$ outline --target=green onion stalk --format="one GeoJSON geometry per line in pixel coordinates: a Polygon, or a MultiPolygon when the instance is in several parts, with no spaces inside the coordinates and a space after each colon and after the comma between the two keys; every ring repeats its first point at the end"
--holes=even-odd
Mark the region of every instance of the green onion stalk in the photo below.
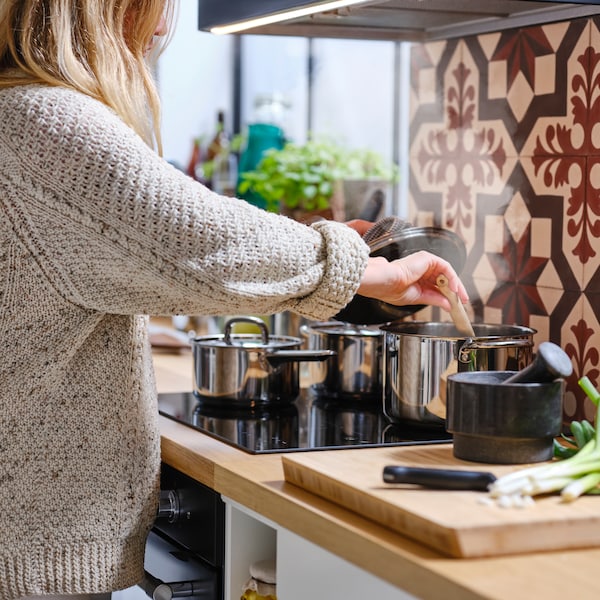
{"type": "Polygon", "coordinates": [[[490,488],[490,495],[495,498],[501,498],[507,496],[532,496],[560,491],[562,501],[571,502],[585,493],[600,493],[600,422],[600,393],[585,375],[577,382],[596,407],[595,428],[587,421],[571,423],[572,438],[566,438],[570,444],[569,448],[555,442],[555,456],[563,459],[547,464],[531,467],[517,471],[497,479],[490,488]]]}

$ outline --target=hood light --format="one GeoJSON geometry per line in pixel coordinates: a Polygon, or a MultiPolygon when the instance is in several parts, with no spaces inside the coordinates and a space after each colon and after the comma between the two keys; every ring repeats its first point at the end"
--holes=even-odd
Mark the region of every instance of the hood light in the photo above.
{"type": "Polygon", "coordinates": [[[216,34],[230,34],[257,27],[271,24],[287,20],[291,20],[312,14],[328,11],[359,4],[365,4],[373,0],[337,0],[335,1],[323,2],[317,5],[313,5],[302,8],[293,9],[235,23],[220,26],[216,26],[210,29],[210,32],[216,34]]]}

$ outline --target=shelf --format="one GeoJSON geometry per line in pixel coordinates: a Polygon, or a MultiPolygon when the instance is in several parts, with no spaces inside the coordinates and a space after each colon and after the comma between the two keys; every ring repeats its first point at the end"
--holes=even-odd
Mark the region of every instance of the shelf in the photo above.
{"type": "MultiPolygon", "coordinates": [[[[413,41],[430,41],[559,21],[600,14],[600,0],[574,3],[533,0],[496,0],[484,2],[479,0],[374,0],[348,7],[242,31],[247,34],[413,41]]],[[[199,29],[208,31],[215,25],[236,22],[252,16],[273,12],[273,5],[284,6],[319,4],[319,2],[285,2],[234,0],[227,3],[227,8],[221,0],[199,0],[199,29]]]]}

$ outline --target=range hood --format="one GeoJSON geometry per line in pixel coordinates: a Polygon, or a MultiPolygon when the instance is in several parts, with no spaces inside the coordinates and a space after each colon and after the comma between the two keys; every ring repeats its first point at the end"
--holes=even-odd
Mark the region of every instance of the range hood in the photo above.
{"type": "Polygon", "coordinates": [[[600,0],[565,2],[541,0],[353,0],[335,2],[336,8],[330,8],[332,1],[285,0],[199,0],[199,26],[201,30],[219,33],[219,26],[235,24],[252,19],[275,15],[286,19],[276,22],[256,25],[244,29],[238,33],[318,37],[417,41],[437,40],[536,24],[547,23],[600,14],[600,0]],[[307,7],[318,12],[304,16],[284,15],[282,13],[307,7]]]}

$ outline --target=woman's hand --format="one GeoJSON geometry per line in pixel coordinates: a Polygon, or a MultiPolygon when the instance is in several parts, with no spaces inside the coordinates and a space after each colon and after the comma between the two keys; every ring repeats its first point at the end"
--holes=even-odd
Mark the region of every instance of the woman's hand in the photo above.
{"type": "Polygon", "coordinates": [[[382,257],[370,257],[357,293],[363,296],[377,299],[397,306],[425,304],[438,306],[447,311],[450,311],[450,303],[436,286],[436,279],[441,273],[447,277],[449,289],[457,293],[460,301],[464,303],[468,301],[468,296],[463,284],[450,264],[443,259],[431,253],[424,251],[420,251],[390,262],[382,257]]]}

